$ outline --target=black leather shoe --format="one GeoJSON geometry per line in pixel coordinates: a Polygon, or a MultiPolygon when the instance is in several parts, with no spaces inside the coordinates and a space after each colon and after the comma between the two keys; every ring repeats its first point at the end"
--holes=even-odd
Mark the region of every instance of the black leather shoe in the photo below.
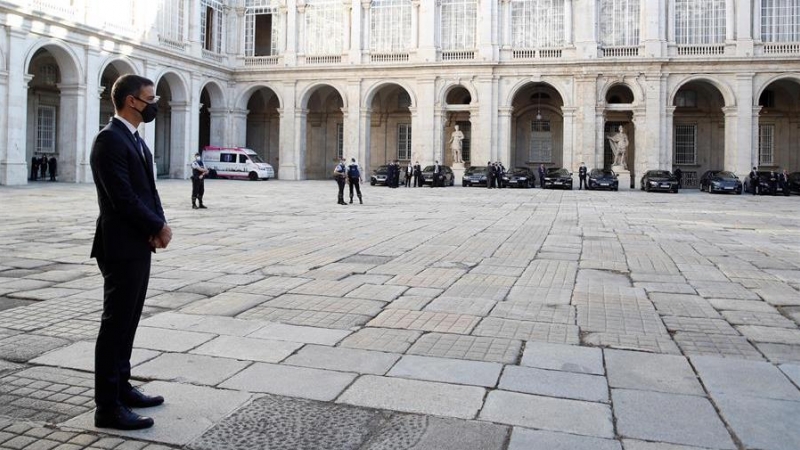
{"type": "Polygon", "coordinates": [[[201,209],[207,209],[207,207],[202,204],[200,204],[198,208],[201,209]]]}
{"type": "Polygon", "coordinates": [[[161,396],[149,396],[143,393],[136,388],[132,388],[126,395],[122,395],[120,399],[123,405],[133,408],[146,408],[160,405],[164,403],[164,398],[161,396]]]}
{"type": "Polygon", "coordinates": [[[123,406],[107,409],[109,410],[98,409],[95,413],[95,427],[100,428],[110,428],[122,430],[136,430],[148,428],[153,426],[154,422],[152,418],[139,415],[135,413],[123,406]]]}

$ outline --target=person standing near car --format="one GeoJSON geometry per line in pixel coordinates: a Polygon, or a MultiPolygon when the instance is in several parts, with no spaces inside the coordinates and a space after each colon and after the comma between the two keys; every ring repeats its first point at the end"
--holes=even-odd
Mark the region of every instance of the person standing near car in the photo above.
{"type": "Polygon", "coordinates": [[[413,179],[414,187],[422,187],[422,171],[421,166],[418,161],[415,161],[415,163],[413,167],[413,179]]]}
{"type": "Polygon", "coordinates": [[[506,174],[506,170],[501,161],[496,161],[496,180],[497,188],[501,189],[505,187],[504,182],[504,178],[506,174]]]}
{"type": "Polygon", "coordinates": [[[393,186],[394,188],[398,188],[399,186],[401,169],[400,167],[399,160],[395,160],[394,163],[395,170],[395,174],[393,186]]]}
{"type": "Polygon", "coordinates": [[[544,164],[540,164],[539,168],[538,169],[538,173],[540,184],[540,188],[544,189],[545,185],[545,181],[546,171],[544,164]]]}
{"type": "Polygon", "coordinates": [[[48,161],[48,170],[50,178],[50,181],[56,181],[57,169],[57,159],[53,156],[52,155],[48,161]]]}
{"type": "Polygon", "coordinates": [[[584,162],[581,162],[581,164],[579,168],[579,190],[581,190],[585,187],[589,188],[586,185],[587,173],[587,169],[584,162]]]}
{"type": "Polygon", "coordinates": [[[337,203],[340,205],[347,205],[344,200],[344,189],[346,181],[346,171],[347,171],[344,158],[343,157],[334,169],[333,175],[338,187],[338,199],[337,203]]]}
{"type": "Polygon", "coordinates": [[[790,196],[789,177],[788,170],[784,169],[779,175],[779,183],[782,190],[784,196],[790,196]]]}
{"type": "Polygon", "coordinates": [[[769,176],[769,186],[771,194],[771,195],[775,196],[777,195],[778,181],[778,177],[775,171],[771,170],[769,176]]]}
{"type": "Polygon", "coordinates": [[[674,176],[676,177],[678,185],[678,189],[682,189],[682,172],[679,166],[674,171],[674,176]]]}
{"type": "Polygon", "coordinates": [[[195,160],[191,163],[192,173],[191,179],[192,181],[192,209],[208,209],[203,203],[204,187],[204,177],[210,172],[206,169],[200,153],[195,153],[195,160]],[[199,206],[196,204],[199,200],[199,206]]]}
{"type": "Polygon", "coordinates": [[[750,187],[754,196],[756,195],[759,187],[759,177],[756,166],[755,168],[754,166],[752,170],[749,174],[750,187]]]}
{"type": "Polygon", "coordinates": [[[411,185],[411,181],[413,177],[414,169],[412,164],[410,160],[409,161],[406,168],[404,184],[406,188],[410,187],[411,185]]]}
{"type": "Polygon", "coordinates": [[[494,165],[491,161],[487,161],[486,176],[486,184],[488,189],[492,189],[494,187],[494,183],[496,171],[494,165]]]}
{"type": "Polygon", "coordinates": [[[360,167],[355,158],[351,158],[351,161],[347,169],[347,175],[349,186],[350,204],[354,203],[353,202],[353,196],[354,186],[356,191],[360,204],[364,204],[363,203],[362,195],[360,189],[360,182],[363,181],[360,167]]]}
{"type": "Polygon", "coordinates": [[[440,177],[441,175],[441,167],[438,162],[438,160],[436,160],[433,167],[433,172],[431,184],[431,188],[436,187],[438,186],[440,177]]]}

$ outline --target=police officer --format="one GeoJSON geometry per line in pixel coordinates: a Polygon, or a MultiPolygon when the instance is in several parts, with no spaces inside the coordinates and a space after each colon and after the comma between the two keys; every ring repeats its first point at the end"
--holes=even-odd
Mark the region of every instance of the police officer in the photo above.
{"type": "Polygon", "coordinates": [[[191,163],[192,171],[192,209],[208,209],[203,203],[204,187],[204,177],[209,171],[205,167],[200,153],[195,153],[195,160],[191,163]],[[199,201],[199,206],[197,205],[197,201],[199,201]]]}
{"type": "Polygon", "coordinates": [[[31,161],[32,165],[31,172],[31,180],[35,182],[38,178],[40,161],[38,157],[34,156],[33,156],[31,161]]]}
{"type": "Polygon", "coordinates": [[[354,186],[356,191],[360,204],[363,204],[362,195],[360,189],[360,182],[364,180],[362,180],[361,170],[359,165],[356,161],[355,158],[351,158],[351,161],[347,168],[347,176],[349,187],[350,200],[349,203],[352,204],[353,202],[353,196],[354,186]]]}
{"type": "Polygon", "coordinates": [[[750,183],[749,183],[752,190],[752,194],[755,196],[757,193],[759,186],[759,178],[757,170],[756,166],[755,168],[754,166],[752,170],[749,174],[749,179],[750,183]]]}
{"type": "Polygon", "coordinates": [[[579,168],[579,190],[582,190],[584,188],[588,188],[586,184],[587,174],[587,169],[584,162],[581,162],[581,164],[579,168]]]}
{"type": "Polygon", "coordinates": [[[343,157],[334,169],[333,174],[334,179],[337,183],[338,187],[338,199],[337,203],[340,205],[347,205],[344,200],[344,189],[346,181],[346,171],[347,171],[344,158],[343,157]]]}

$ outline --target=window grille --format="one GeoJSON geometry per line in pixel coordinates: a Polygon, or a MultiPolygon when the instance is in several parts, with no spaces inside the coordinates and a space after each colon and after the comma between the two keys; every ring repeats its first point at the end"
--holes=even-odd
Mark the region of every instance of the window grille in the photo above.
{"type": "Polygon", "coordinates": [[[41,84],[47,86],[55,86],[58,81],[58,67],[54,64],[45,64],[39,67],[39,72],[40,80],[36,80],[41,84]]]}
{"type": "Polygon", "coordinates": [[[455,50],[468,50],[476,48],[477,14],[477,0],[442,0],[440,14],[440,36],[441,48],[444,51],[455,50]]]}
{"type": "Polygon", "coordinates": [[[211,51],[217,53],[222,53],[222,46],[223,24],[224,23],[223,12],[224,3],[220,0],[201,0],[201,24],[200,29],[202,42],[205,50],[211,51]]]}
{"type": "Polygon", "coordinates": [[[409,50],[411,45],[411,25],[412,5],[411,0],[373,0],[370,9],[370,48],[372,52],[383,53],[400,52],[409,50]]]}
{"type": "Polygon", "coordinates": [[[796,42],[800,41],[800,1],[796,0],[761,0],[761,37],[763,42],[796,42]]]}
{"type": "Polygon", "coordinates": [[[306,55],[341,55],[343,46],[344,12],[344,3],[340,0],[309,0],[305,11],[306,49],[306,55]]]}
{"type": "Polygon", "coordinates": [[[161,0],[159,7],[159,33],[161,37],[177,42],[184,42],[184,22],[185,0],[161,0]]]}
{"type": "Polygon", "coordinates": [[[36,151],[42,153],[55,153],[56,129],[56,106],[49,106],[41,105],[37,107],[36,151]]]}
{"type": "Polygon", "coordinates": [[[552,141],[551,124],[549,120],[536,120],[531,122],[530,162],[552,163],[552,141]]]}
{"type": "Polygon", "coordinates": [[[337,123],[337,157],[341,160],[344,156],[344,128],[343,123],[337,123]]]}
{"type": "Polygon", "coordinates": [[[600,18],[601,41],[603,46],[639,46],[640,18],[640,0],[600,0],[600,18]]]}
{"type": "Polygon", "coordinates": [[[676,44],[681,45],[718,44],[725,42],[726,32],[726,0],[675,0],[675,28],[676,44]]]}
{"type": "Polygon", "coordinates": [[[775,126],[774,124],[763,124],[759,126],[759,165],[770,166],[774,164],[774,148],[775,126]]]}
{"type": "Polygon", "coordinates": [[[245,55],[250,57],[261,56],[272,56],[279,55],[281,47],[280,42],[283,29],[283,23],[278,2],[274,0],[247,0],[245,15],[245,55]]]}
{"type": "Polygon", "coordinates": [[[398,145],[397,160],[411,160],[411,144],[412,140],[411,125],[409,124],[398,124],[398,145]]]}
{"type": "Polygon", "coordinates": [[[674,150],[674,164],[679,165],[687,165],[696,164],[697,144],[697,125],[693,124],[675,125],[674,150]]]}
{"type": "Polygon", "coordinates": [[[564,0],[513,0],[511,4],[512,8],[512,47],[517,48],[529,48],[560,47],[564,46],[564,0]]]}

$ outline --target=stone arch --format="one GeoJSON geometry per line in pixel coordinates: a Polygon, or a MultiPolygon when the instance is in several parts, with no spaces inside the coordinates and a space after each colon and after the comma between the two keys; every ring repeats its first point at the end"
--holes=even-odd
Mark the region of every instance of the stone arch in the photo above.
{"type": "Polygon", "coordinates": [[[306,87],[301,93],[299,104],[301,109],[307,109],[310,98],[320,87],[329,87],[337,92],[341,98],[343,103],[342,108],[346,110],[348,106],[348,99],[344,92],[347,92],[335,83],[319,82],[315,82],[306,87]]]}
{"type": "Polygon", "coordinates": [[[84,70],[80,63],[80,60],[74,50],[65,43],[59,40],[53,39],[43,39],[35,42],[29,49],[26,55],[24,69],[27,73],[30,67],[36,52],[41,49],[47,50],[54,58],[58,64],[61,77],[61,83],[66,84],[80,84],[84,78],[83,74],[84,70]]]}
{"type": "Polygon", "coordinates": [[[515,99],[519,92],[529,84],[543,84],[548,86],[555,90],[561,98],[562,104],[566,107],[571,106],[571,98],[566,95],[566,90],[557,80],[535,79],[528,78],[526,79],[521,79],[513,85],[505,99],[505,104],[501,107],[512,107],[515,99]]]}
{"type": "Polygon", "coordinates": [[[626,79],[624,80],[617,80],[608,82],[602,87],[598,96],[599,101],[608,104],[608,95],[614,90],[623,87],[628,89],[632,98],[632,102],[623,102],[635,105],[641,103],[641,99],[645,96],[638,83],[632,83],[626,79]]]}
{"type": "Polygon", "coordinates": [[[265,82],[257,82],[247,85],[237,96],[235,102],[235,108],[241,110],[247,109],[247,106],[253,94],[264,88],[268,89],[274,93],[278,100],[280,106],[278,107],[282,108],[284,104],[282,96],[277,88],[265,82]]]}
{"type": "Polygon", "coordinates": [[[102,64],[98,73],[98,85],[100,85],[102,81],[102,77],[104,73],[109,66],[113,66],[116,71],[121,75],[130,74],[138,74],[139,72],[135,64],[127,58],[119,55],[115,55],[113,56],[109,56],[102,64]]]}
{"type": "Polygon", "coordinates": [[[216,109],[217,108],[227,107],[225,92],[223,88],[217,80],[208,80],[203,83],[201,88],[199,92],[201,93],[205,89],[208,93],[212,107],[216,109]]]}
{"type": "Polygon", "coordinates": [[[417,104],[416,94],[412,88],[405,81],[397,80],[382,80],[377,82],[368,88],[364,97],[364,103],[362,104],[362,108],[370,108],[373,102],[375,95],[384,88],[391,85],[396,85],[404,89],[409,95],[411,102],[410,108],[415,108],[417,104]]]}
{"type": "Polygon", "coordinates": [[[471,99],[470,104],[475,104],[479,103],[478,93],[471,84],[464,83],[460,82],[452,82],[444,85],[441,90],[439,97],[439,102],[442,106],[447,105],[447,98],[450,93],[455,89],[460,87],[465,89],[469,92],[471,99]]]}
{"type": "Polygon", "coordinates": [[[155,80],[153,80],[157,87],[162,80],[167,82],[172,93],[172,101],[182,103],[188,101],[188,94],[187,83],[184,77],[177,72],[167,69],[157,76],[155,80]]]}
{"type": "Polygon", "coordinates": [[[791,81],[800,84],[800,74],[794,73],[790,73],[788,74],[780,74],[772,76],[766,80],[759,86],[754,90],[753,101],[753,106],[758,106],[760,97],[767,88],[774,83],[780,81],[791,81]]]}
{"type": "Polygon", "coordinates": [[[725,103],[724,107],[729,107],[736,106],[736,97],[732,89],[723,81],[709,75],[691,75],[679,81],[670,93],[669,98],[668,105],[673,105],[678,91],[686,85],[692,82],[705,82],[715,87],[721,94],[725,103]]]}

